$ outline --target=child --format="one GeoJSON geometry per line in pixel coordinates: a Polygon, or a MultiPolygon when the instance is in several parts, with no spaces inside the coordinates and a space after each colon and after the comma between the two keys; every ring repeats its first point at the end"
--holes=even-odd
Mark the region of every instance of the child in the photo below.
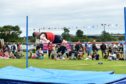
{"type": "Polygon", "coordinates": [[[83,59],[83,57],[84,53],[82,48],[80,48],[78,52],[77,58],[79,59],[83,59]]]}
{"type": "Polygon", "coordinates": [[[77,57],[77,51],[75,50],[75,46],[74,44],[71,48],[71,50],[68,55],[69,55],[69,59],[76,59],[77,57]]]}
{"type": "Polygon", "coordinates": [[[93,53],[92,57],[92,61],[94,58],[95,60],[99,60],[99,53],[98,55],[95,51],[95,53],[93,53]]]}
{"type": "Polygon", "coordinates": [[[37,57],[35,53],[31,51],[28,53],[30,53],[29,58],[35,59],[37,57]]]}
{"type": "Polygon", "coordinates": [[[61,59],[65,59],[65,57],[64,57],[66,53],[67,49],[64,43],[62,44],[61,45],[58,50],[57,53],[58,53],[58,57],[61,59]]]}
{"type": "Polygon", "coordinates": [[[117,58],[116,52],[112,53],[110,53],[108,58],[111,62],[111,60],[116,60],[117,58]]]}
{"type": "Polygon", "coordinates": [[[57,59],[56,55],[57,57],[57,55],[55,46],[52,47],[51,55],[51,59],[57,59]]]}
{"type": "Polygon", "coordinates": [[[36,57],[39,59],[44,59],[44,55],[43,52],[40,47],[39,47],[36,52],[36,57]]]}

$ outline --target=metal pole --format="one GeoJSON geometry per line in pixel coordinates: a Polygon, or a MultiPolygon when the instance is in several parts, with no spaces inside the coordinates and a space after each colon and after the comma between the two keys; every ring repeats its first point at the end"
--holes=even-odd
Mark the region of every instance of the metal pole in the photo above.
{"type": "Polygon", "coordinates": [[[28,16],[26,16],[26,68],[28,68],[28,16]]]}
{"type": "Polygon", "coordinates": [[[104,32],[106,32],[105,30],[105,26],[106,26],[104,23],[104,32]]]}
{"type": "Polygon", "coordinates": [[[125,32],[125,36],[124,49],[124,58],[126,61],[126,7],[124,7],[124,24],[125,32]]]}

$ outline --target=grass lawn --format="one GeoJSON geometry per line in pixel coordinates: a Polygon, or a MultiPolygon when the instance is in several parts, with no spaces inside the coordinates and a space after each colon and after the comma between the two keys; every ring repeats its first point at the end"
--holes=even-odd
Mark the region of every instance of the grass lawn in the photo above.
{"type": "MultiPolygon", "coordinates": [[[[32,66],[40,68],[44,68],[59,69],[75,70],[79,70],[94,71],[115,71],[115,73],[123,74],[125,73],[126,75],[126,61],[110,61],[99,58],[101,59],[99,61],[95,60],[52,60],[47,58],[47,56],[43,59],[45,60],[35,59],[29,59],[29,66],[32,66]],[[103,62],[103,64],[99,65],[98,62],[103,62]]],[[[26,64],[25,58],[25,57],[21,59],[0,59],[0,67],[11,66],[17,66],[15,67],[25,68],[25,62],[26,64]]],[[[101,51],[99,51],[100,57],[101,55],[101,51]]],[[[27,55],[25,54],[27,53],[23,52],[24,55],[27,55]]],[[[86,57],[86,54],[85,55],[86,57]]]]}
{"type": "MultiPolygon", "coordinates": [[[[75,70],[84,70],[88,71],[86,70],[91,71],[115,71],[115,73],[123,74],[125,73],[126,75],[126,61],[114,61],[102,60],[102,59],[98,61],[94,60],[52,60],[45,58],[44,60],[34,59],[29,59],[29,66],[32,66],[42,68],[60,69],[75,70]],[[98,62],[103,62],[103,64],[101,65],[98,64],[98,62]]],[[[0,67],[10,66],[14,66],[22,68],[25,68],[25,59],[0,59],[0,67]]]]}

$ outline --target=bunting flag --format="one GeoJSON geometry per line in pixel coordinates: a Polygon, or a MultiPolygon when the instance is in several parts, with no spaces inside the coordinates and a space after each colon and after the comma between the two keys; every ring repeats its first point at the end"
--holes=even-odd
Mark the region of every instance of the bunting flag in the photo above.
{"type": "MultiPolygon", "coordinates": [[[[101,23],[103,24],[93,25],[89,25],[80,27],[76,26],[77,27],[66,27],[67,29],[72,30],[74,28],[75,30],[82,29],[89,29],[94,28],[92,29],[97,28],[101,28],[102,27],[109,28],[107,27],[112,28],[116,28],[120,25],[118,24],[109,24],[103,23],[105,24],[101,23]]],[[[47,30],[47,31],[52,30],[64,30],[64,27],[58,28],[60,27],[41,27],[43,28],[39,28],[38,31],[47,30]]],[[[36,31],[36,28],[34,28],[33,31],[36,31]]]]}
{"type": "Polygon", "coordinates": [[[94,24],[92,27],[93,28],[95,28],[94,24]]]}
{"type": "Polygon", "coordinates": [[[119,24],[114,25],[117,27],[118,25],[119,24]]]}
{"type": "Polygon", "coordinates": [[[112,26],[110,25],[112,24],[108,24],[108,27],[112,26]]]}

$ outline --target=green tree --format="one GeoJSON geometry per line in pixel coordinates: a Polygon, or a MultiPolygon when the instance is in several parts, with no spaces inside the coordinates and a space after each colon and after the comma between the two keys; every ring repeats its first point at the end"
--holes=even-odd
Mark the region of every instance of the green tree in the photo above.
{"type": "Polygon", "coordinates": [[[20,26],[15,25],[17,26],[8,25],[4,25],[6,26],[0,27],[0,38],[3,38],[5,42],[16,42],[20,39],[21,42],[20,36],[19,38],[19,36],[22,32],[21,31],[19,27],[20,26]]]}
{"type": "Polygon", "coordinates": [[[117,41],[118,39],[107,32],[105,31],[103,31],[99,38],[99,41],[105,41],[103,42],[108,41],[117,41]]]}
{"type": "Polygon", "coordinates": [[[76,36],[79,37],[83,37],[83,31],[81,30],[77,30],[76,32],[76,36]]]}
{"type": "Polygon", "coordinates": [[[70,41],[71,40],[69,32],[70,32],[68,28],[65,27],[63,28],[64,32],[62,33],[62,37],[68,41],[70,41]]]}
{"type": "Polygon", "coordinates": [[[75,36],[70,40],[73,42],[77,42],[79,39],[79,37],[75,36]]]}
{"type": "Polygon", "coordinates": [[[32,36],[29,36],[29,42],[35,42],[36,40],[36,38],[32,36]]]}
{"type": "Polygon", "coordinates": [[[118,36],[119,41],[120,41],[124,40],[124,36],[120,36],[119,38],[118,36]]]}
{"type": "Polygon", "coordinates": [[[66,34],[70,34],[68,33],[70,32],[68,28],[64,27],[63,30],[64,28],[64,33],[66,34]]]}

